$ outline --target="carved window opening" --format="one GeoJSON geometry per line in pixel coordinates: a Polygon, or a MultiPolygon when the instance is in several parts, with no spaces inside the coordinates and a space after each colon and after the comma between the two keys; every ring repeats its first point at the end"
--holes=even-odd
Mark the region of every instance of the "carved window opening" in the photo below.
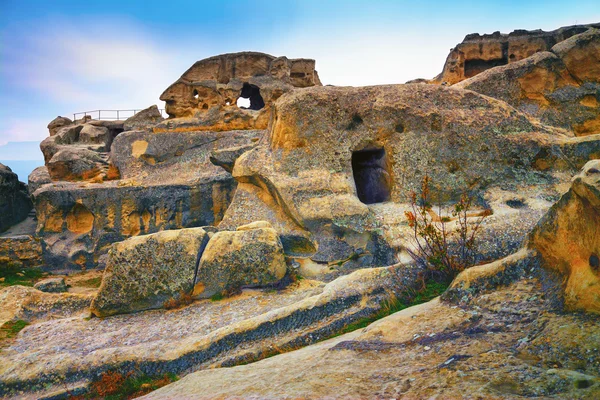
{"type": "Polygon", "coordinates": [[[238,107],[253,110],[258,110],[262,109],[265,105],[263,98],[260,94],[260,90],[258,86],[247,83],[244,83],[239,97],[236,103],[237,103],[238,107]]]}
{"type": "Polygon", "coordinates": [[[371,204],[384,202],[390,200],[391,190],[391,181],[385,149],[382,148],[378,149],[372,149],[356,151],[352,153],[352,165],[353,175],[359,200],[365,204],[371,204]]]}

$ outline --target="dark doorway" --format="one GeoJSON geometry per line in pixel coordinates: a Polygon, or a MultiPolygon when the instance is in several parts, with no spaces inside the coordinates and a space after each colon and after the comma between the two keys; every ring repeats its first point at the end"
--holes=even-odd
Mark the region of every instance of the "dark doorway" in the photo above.
{"type": "Polygon", "coordinates": [[[258,110],[262,109],[265,105],[263,98],[260,94],[260,90],[258,86],[247,83],[244,83],[240,94],[240,98],[249,99],[250,103],[248,107],[244,107],[239,104],[240,108],[247,108],[253,110],[258,110]]]}
{"type": "Polygon", "coordinates": [[[353,175],[357,191],[357,195],[360,201],[366,204],[370,204],[384,202],[390,200],[390,193],[391,179],[389,175],[385,149],[373,149],[371,150],[362,150],[353,152],[352,157],[352,163],[353,175]]]}

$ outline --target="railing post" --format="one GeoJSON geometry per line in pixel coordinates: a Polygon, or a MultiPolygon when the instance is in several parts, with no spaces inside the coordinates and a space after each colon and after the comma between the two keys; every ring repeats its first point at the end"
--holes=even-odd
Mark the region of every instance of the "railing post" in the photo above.
{"type": "Polygon", "coordinates": [[[117,120],[120,120],[119,114],[119,110],[117,110],[117,120]]]}
{"type": "Polygon", "coordinates": [[[101,110],[98,110],[98,120],[101,120],[101,110]]]}

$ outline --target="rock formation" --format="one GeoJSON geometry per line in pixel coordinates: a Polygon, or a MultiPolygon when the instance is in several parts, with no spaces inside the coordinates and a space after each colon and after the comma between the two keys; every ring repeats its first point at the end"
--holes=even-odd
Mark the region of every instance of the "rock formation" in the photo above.
{"type": "Polygon", "coordinates": [[[209,238],[203,228],[188,228],[190,229],[171,230],[132,238],[113,244],[109,254],[109,258],[101,286],[91,305],[92,313],[101,317],[162,307],[168,300],[177,299],[191,291],[198,262],[198,257],[209,238]]]}
{"type": "Polygon", "coordinates": [[[216,56],[196,62],[179,79],[163,92],[160,99],[166,102],[166,110],[170,117],[196,117],[200,125],[208,123],[217,116],[220,124],[219,130],[240,129],[242,125],[247,129],[251,128],[262,129],[266,128],[269,119],[267,111],[272,103],[283,94],[293,89],[321,85],[315,66],[315,61],[308,59],[289,59],[285,57],[275,57],[264,53],[244,52],[216,56]],[[238,109],[237,102],[240,97],[249,99],[250,103],[246,110],[238,109]],[[252,112],[262,110],[259,114],[252,112]]]}
{"type": "Polygon", "coordinates": [[[406,202],[409,191],[417,188],[425,174],[440,185],[436,188],[440,202],[457,198],[467,189],[484,199],[497,189],[528,192],[527,187],[552,181],[556,173],[584,165],[590,154],[600,151],[599,142],[588,142],[547,126],[540,125],[504,102],[468,91],[431,85],[414,84],[357,88],[315,87],[294,92],[281,98],[275,105],[274,121],[264,142],[237,158],[232,173],[238,184],[237,191],[219,227],[228,230],[260,218],[266,220],[285,236],[305,237],[316,242],[318,251],[309,261],[324,264],[339,262],[355,266],[391,265],[395,259],[384,227],[393,223],[388,215],[395,204],[406,202]],[[361,193],[370,193],[373,197],[361,197],[361,193]]]}
{"type": "Polygon", "coordinates": [[[7,166],[0,164],[0,232],[3,232],[11,226],[25,219],[33,206],[28,194],[26,185],[18,180],[17,175],[7,166]]]}
{"type": "Polygon", "coordinates": [[[546,51],[536,53],[531,57],[483,72],[453,86],[470,90],[505,101],[521,111],[540,119],[543,123],[571,130],[578,136],[600,133],[600,104],[597,94],[600,88],[600,44],[600,29],[590,29],[585,32],[563,41],[546,51]]]}
{"type": "MultiPolygon", "coordinates": [[[[101,286],[80,295],[58,281],[37,283],[38,289],[59,288],[69,293],[45,293],[33,288],[13,287],[0,291],[0,316],[9,322],[20,318],[31,323],[0,355],[0,396],[38,395],[49,399],[70,396],[70,384],[85,394],[92,380],[107,371],[156,375],[203,370],[149,396],[159,398],[210,396],[229,398],[243,396],[439,398],[475,393],[483,398],[545,397],[594,398],[599,393],[597,348],[600,305],[600,218],[600,24],[555,30],[469,36],[450,54],[442,74],[432,81],[367,87],[322,87],[313,60],[279,58],[260,53],[226,54],[198,61],[161,95],[170,118],[166,120],[155,105],[124,121],[71,120],[60,117],[48,124],[50,136],[40,145],[47,163],[28,177],[38,219],[36,233],[46,270],[72,272],[104,267],[101,286]],[[404,216],[410,208],[410,190],[418,190],[425,175],[430,179],[433,200],[441,209],[431,214],[435,221],[451,219],[442,208],[469,193],[475,216],[484,215],[474,267],[461,272],[441,298],[396,314],[356,332],[307,349],[234,370],[215,368],[244,364],[319,341],[408,305],[427,284],[423,266],[407,264],[412,232],[404,216]],[[274,376],[290,384],[283,390],[270,383],[274,376]],[[238,98],[248,98],[248,107],[238,106],[238,98]]],[[[35,261],[13,238],[1,238],[0,250],[35,261]]]]}
{"type": "Polygon", "coordinates": [[[561,282],[564,286],[564,300],[566,307],[570,310],[594,312],[600,314],[600,174],[600,160],[594,160],[587,163],[579,174],[575,176],[571,188],[549,211],[540,221],[530,236],[529,247],[538,251],[543,261],[543,265],[560,274],[561,282]]]}
{"type": "Polygon", "coordinates": [[[30,178],[38,216],[38,234],[42,241],[46,266],[53,270],[91,268],[105,266],[107,250],[111,243],[133,236],[168,229],[213,225],[220,222],[236,188],[236,182],[228,172],[212,164],[208,157],[215,151],[238,148],[249,149],[260,139],[265,128],[269,118],[271,105],[276,98],[295,88],[320,84],[314,68],[314,60],[278,58],[258,53],[240,53],[220,56],[197,62],[175,83],[169,87],[161,97],[167,97],[167,111],[172,117],[164,121],[156,106],[141,111],[124,122],[86,119],[75,121],[60,117],[50,123],[49,128],[51,135],[40,144],[46,160],[46,168],[40,168],[30,178]],[[240,96],[256,97],[258,92],[264,103],[261,110],[239,108],[235,102],[240,96]],[[229,103],[218,96],[231,96],[229,103]]]}
{"type": "Polygon", "coordinates": [[[267,222],[264,226],[248,225],[240,227],[235,232],[223,231],[214,234],[201,257],[194,285],[193,295],[200,298],[208,298],[215,295],[221,296],[238,292],[242,287],[263,286],[279,281],[285,276],[287,269],[282,245],[277,233],[267,222]]]}
{"type": "Polygon", "coordinates": [[[591,27],[600,28],[600,24],[579,25],[564,27],[548,32],[540,30],[529,31],[525,30],[517,30],[507,34],[496,33],[480,35],[476,33],[467,35],[463,41],[451,50],[444,65],[442,73],[433,79],[432,83],[451,85],[472,77],[486,70],[499,66],[505,65],[522,60],[538,52],[548,51],[555,45],[575,35],[585,32],[591,27]]]}

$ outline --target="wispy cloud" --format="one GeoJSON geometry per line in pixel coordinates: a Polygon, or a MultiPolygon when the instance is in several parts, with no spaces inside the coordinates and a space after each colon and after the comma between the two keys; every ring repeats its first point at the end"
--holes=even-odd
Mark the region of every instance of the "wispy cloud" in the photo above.
{"type": "Polygon", "coordinates": [[[11,104],[22,103],[20,108],[14,106],[12,112],[5,111],[1,112],[11,116],[11,122],[3,127],[0,133],[0,144],[16,140],[39,140],[47,136],[46,126],[50,119],[59,114],[67,116],[74,112],[96,109],[122,109],[141,108],[154,104],[161,104],[158,98],[161,92],[182,73],[194,57],[183,49],[171,49],[141,29],[130,24],[123,25],[121,21],[70,22],[54,20],[50,23],[42,24],[35,29],[25,27],[14,35],[17,40],[12,41],[4,40],[0,49],[0,78],[3,82],[4,102],[11,98],[11,104]],[[32,117],[43,113],[48,116],[48,120],[32,117]]]}
{"type": "Polygon", "coordinates": [[[70,23],[53,21],[52,25],[47,25],[22,36],[20,41],[5,47],[2,56],[5,73],[10,77],[13,87],[37,92],[46,99],[58,102],[68,107],[139,107],[157,102],[160,92],[181,73],[181,55],[157,44],[150,35],[144,35],[134,28],[124,28],[118,23],[109,21],[89,23],[85,21],[70,23]]]}
{"type": "MultiPolygon", "coordinates": [[[[3,145],[9,142],[32,141],[38,141],[49,134],[45,128],[49,122],[41,119],[20,118],[16,118],[10,118],[4,121],[3,122],[2,134],[0,136],[0,145],[3,145]]],[[[15,159],[19,159],[17,154],[15,159]]]]}

